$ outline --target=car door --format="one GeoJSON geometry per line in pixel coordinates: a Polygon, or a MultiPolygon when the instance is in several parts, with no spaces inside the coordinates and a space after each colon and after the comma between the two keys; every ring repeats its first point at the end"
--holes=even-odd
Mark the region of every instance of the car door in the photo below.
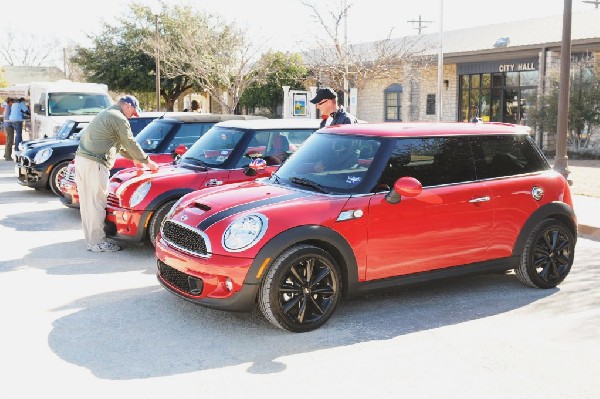
{"type": "Polygon", "coordinates": [[[493,225],[493,208],[490,198],[490,191],[486,184],[475,180],[475,170],[468,140],[460,137],[398,139],[391,157],[383,173],[379,184],[392,187],[398,177],[410,176],[419,180],[424,187],[422,193],[413,198],[403,197],[399,203],[389,204],[384,193],[374,195],[370,202],[369,209],[367,280],[377,279],[478,262],[485,259],[489,242],[489,234],[493,225]]]}

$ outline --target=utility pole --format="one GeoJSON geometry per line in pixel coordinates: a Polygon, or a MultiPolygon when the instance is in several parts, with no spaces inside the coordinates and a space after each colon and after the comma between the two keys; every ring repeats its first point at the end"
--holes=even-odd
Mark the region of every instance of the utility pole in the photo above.
{"type": "Polygon", "coordinates": [[[437,121],[441,123],[442,113],[442,91],[443,69],[443,0],[440,0],[440,17],[439,40],[438,67],[437,82],[437,121]]]}
{"type": "Polygon", "coordinates": [[[348,73],[348,48],[347,25],[347,1],[345,0],[343,4],[344,10],[344,71],[343,88],[344,92],[343,105],[345,110],[347,111],[349,102],[348,101],[349,94],[348,73]]]}
{"type": "Polygon", "coordinates": [[[418,34],[421,35],[422,31],[422,29],[428,27],[423,25],[427,23],[432,23],[433,21],[422,20],[421,14],[420,16],[419,14],[418,20],[409,20],[406,22],[411,23],[416,23],[419,25],[413,29],[418,29],[418,34]]]}
{"type": "Polygon", "coordinates": [[[563,27],[561,49],[559,97],[556,145],[556,153],[554,165],[554,169],[561,174],[567,179],[570,172],[568,168],[567,139],[568,122],[570,77],[571,37],[571,18],[572,0],[564,0],[563,27]]]}
{"type": "Polygon", "coordinates": [[[156,110],[160,112],[160,78],[160,44],[159,21],[160,16],[158,12],[155,15],[156,40],[156,50],[155,54],[156,70],[156,110]]]}

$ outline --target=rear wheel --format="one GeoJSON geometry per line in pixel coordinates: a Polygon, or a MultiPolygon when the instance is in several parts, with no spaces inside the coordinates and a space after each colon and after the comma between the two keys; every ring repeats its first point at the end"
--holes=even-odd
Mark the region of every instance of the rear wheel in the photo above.
{"type": "Polygon", "coordinates": [[[572,233],[565,224],[555,219],[547,219],[540,223],[531,233],[526,243],[521,257],[519,266],[514,270],[520,281],[529,286],[543,288],[554,288],[565,279],[571,268],[574,258],[575,239],[572,233]]]}
{"type": "Polygon", "coordinates": [[[161,226],[163,220],[174,204],[175,204],[176,200],[171,200],[161,205],[154,213],[149,224],[148,231],[148,236],[150,241],[153,246],[155,246],[155,240],[157,236],[161,226]]]}
{"type": "Polygon", "coordinates": [[[49,180],[49,186],[52,192],[60,197],[64,196],[60,190],[60,181],[64,176],[67,170],[70,161],[65,161],[67,162],[62,162],[56,165],[53,169],[50,175],[49,180]]]}
{"type": "Polygon", "coordinates": [[[298,245],[287,250],[278,258],[274,262],[264,279],[259,292],[259,308],[267,320],[274,326],[294,332],[305,332],[313,330],[324,324],[334,312],[341,293],[341,281],[339,269],[334,259],[326,252],[320,248],[309,245],[298,245]]]}

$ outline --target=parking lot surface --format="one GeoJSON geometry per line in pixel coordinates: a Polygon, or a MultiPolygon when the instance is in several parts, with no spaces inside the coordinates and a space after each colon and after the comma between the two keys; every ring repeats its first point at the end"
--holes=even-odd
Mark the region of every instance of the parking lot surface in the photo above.
{"type": "Polygon", "coordinates": [[[38,396],[67,398],[256,397],[260,395],[302,398],[309,396],[340,398],[376,397],[387,398],[598,398],[600,385],[600,242],[579,238],[573,271],[557,289],[545,290],[529,288],[519,283],[513,274],[492,274],[408,287],[394,292],[344,301],[325,327],[305,334],[288,333],[271,327],[258,313],[230,313],[202,308],[178,299],[161,288],[156,279],[154,253],[150,246],[130,245],[116,253],[94,253],[86,251],[78,211],[64,207],[54,194],[19,186],[11,162],[1,162],[0,167],[0,318],[0,360],[3,368],[0,398],[30,398],[38,396]]]}

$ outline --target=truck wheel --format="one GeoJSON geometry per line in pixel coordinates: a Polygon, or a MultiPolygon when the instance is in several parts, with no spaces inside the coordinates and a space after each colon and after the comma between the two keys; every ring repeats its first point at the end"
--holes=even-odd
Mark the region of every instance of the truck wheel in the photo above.
{"type": "Polygon", "coordinates": [[[341,293],[341,281],[339,269],[334,259],[325,251],[317,247],[309,245],[298,245],[288,249],[275,260],[264,279],[259,291],[259,308],[267,320],[276,327],[294,332],[305,332],[313,330],[324,324],[334,312],[341,293]]]}
{"type": "Polygon", "coordinates": [[[175,204],[176,200],[170,200],[159,207],[154,213],[149,224],[148,231],[148,236],[150,241],[153,246],[155,246],[155,240],[157,235],[160,230],[161,225],[163,220],[174,204],[175,204]]]}
{"type": "Polygon", "coordinates": [[[520,281],[529,286],[543,288],[554,288],[566,278],[574,260],[574,252],[575,240],[573,235],[565,224],[555,219],[547,219],[534,228],[527,240],[518,266],[515,270],[516,275],[520,281]]]}
{"type": "Polygon", "coordinates": [[[60,197],[64,196],[63,195],[59,188],[60,186],[60,182],[67,170],[68,165],[71,161],[65,161],[67,162],[62,162],[56,165],[53,169],[50,175],[49,180],[49,185],[52,192],[60,197]]]}

